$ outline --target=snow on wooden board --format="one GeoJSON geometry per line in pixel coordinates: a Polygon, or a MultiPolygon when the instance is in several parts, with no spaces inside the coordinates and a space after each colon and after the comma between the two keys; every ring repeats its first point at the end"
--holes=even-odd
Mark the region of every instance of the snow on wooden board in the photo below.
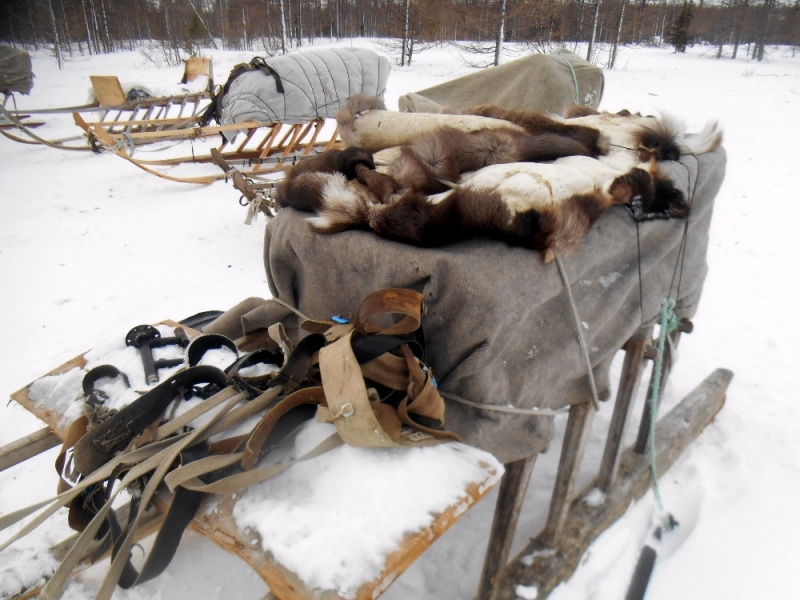
{"type": "MultiPolygon", "coordinates": [[[[667,411],[718,366],[735,371],[724,410],[660,484],[665,503],[681,524],[657,563],[647,600],[759,597],[787,600],[798,597],[794,567],[800,560],[800,515],[795,507],[800,488],[800,404],[797,391],[800,285],[796,153],[791,141],[798,129],[795,113],[800,90],[800,57],[789,48],[768,48],[767,61],[716,59],[716,49],[697,46],[680,55],[667,48],[621,48],[615,69],[607,72],[602,110],[628,109],[650,114],[663,109],[687,121],[692,130],[716,118],[724,128],[729,171],[715,207],[709,251],[709,273],[692,335],[684,336],[663,405],[667,411]]],[[[206,310],[228,308],[247,296],[268,296],[261,255],[263,220],[247,228],[236,192],[222,181],[206,187],[169,183],[145,174],[116,156],[65,152],[16,144],[0,138],[0,272],[3,276],[0,358],[0,393],[8,395],[117,330],[206,310]]],[[[387,600],[469,600],[475,595],[496,496],[490,494],[426,551],[384,594],[387,600]]],[[[247,565],[190,531],[165,575],[140,587],[114,593],[120,599],[262,598],[267,587],[247,565]]],[[[136,52],[75,58],[58,71],[54,58],[40,51],[32,56],[36,80],[31,96],[18,98],[20,107],[37,108],[86,103],[90,74],[115,74],[124,82],[142,82],[164,94],[179,91],[180,68],[156,68],[136,52]]],[[[623,597],[651,522],[652,500],[646,497],[591,547],[574,578],[551,595],[552,600],[616,600],[623,597]]],[[[411,67],[393,67],[385,102],[393,109],[399,96],[474,71],[460,60],[458,48],[446,45],[416,54],[411,67]]],[[[0,567],[18,566],[0,576],[0,589],[39,577],[48,567],[45,550],[71,533],[53,518],[43,529],[0,555],[0,567]]],[[[512,555],[542,528],[557,466],[564,420],[558,420],[554,447],[536,461],[512,555]]],[[[53,451],[0,474],[0,513],[51,495],[53,451]]],[[[7,443],[41,428],[43,424],[14,403],[0,406],[0,443],[7,443]]],[[[595,477],[612,408],[604,405],[596,416],[578,489],[595,477]]],[[[91,599],[104,566],[85,573],[64,595],[71,600],[91,599]]],[[[218,75],[253,56],[252,52],[210,52],[218,75]]],[[[77,133],[69,115],[36,130],[53,138],[77,133]]],[[[381,49],[370,40],[343,40],[339,44],[381,49]]],[[[643,385],[633,415],[642,414],[643,385]]],[[[636,436],[631,426],[624,443],[636,436]]]]}
{"type": "MultiPolygon", "coordinates": [[[[498,482],[504,467],[489,453],[461,444],[451,442],[437,446],[403,449],[337,448],[310,461],[299,463],[278,476],[227,498],[211,497],[193,527],[252,565],[274,589],[305,590],[308,595],[327,592],[330,598],[366,598],[387,587],[435,540],[498,482]]],[[[104,407],[119,410],[158,384],[147,385],[138,349],[126,345],[122,331],[14,394],[16,400],[63,434],[68,425],[86,412],[82,388],[83,377],[99,365],[114,365],[127,379],[103,377],[93,385],[105,394],[104,407]]],[[[261,466],[287,461],[301,456],[337,431],[332,424],[309,422],[291,443],[273,452],[261,466]]],[[[231,349],[223,348],[206,351],[198,364],[225,368],[238,358],[231,349]]],[[[181,346],[171,345],[154,350],[156,360],[186,358],[181,346]]],[[[258,415],[219,435],[220,439],[249,432],[258,422],[258,415]]],[[[204,400],[196,398],[182,399],[166,413],[178,417],[204,400]]],[[[170,321],[156,326],[162,338],[174,335],[176,323],[170,321]]],[[[213,417],[214,410],[188,424],[197,428],[213,417]]],[[[182,368],[177,366],[158,370],[162,381],[182,368]]],[[[198,333],[188,329],[190,339],[198,333]]]]}

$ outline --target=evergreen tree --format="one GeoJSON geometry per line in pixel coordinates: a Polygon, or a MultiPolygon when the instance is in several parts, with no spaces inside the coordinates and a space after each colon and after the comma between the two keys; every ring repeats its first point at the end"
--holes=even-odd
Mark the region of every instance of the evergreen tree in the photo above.
{"type": "Polygon", "coordinates": [[[689,2],[684,1],[682,9],[671,25],[668,37],[668,42],[675,47],[675,52],[685,52],[689,39],[689,29],[694,16],[694,11],[695,5],[693,1],[689,0],[689,2]]]}

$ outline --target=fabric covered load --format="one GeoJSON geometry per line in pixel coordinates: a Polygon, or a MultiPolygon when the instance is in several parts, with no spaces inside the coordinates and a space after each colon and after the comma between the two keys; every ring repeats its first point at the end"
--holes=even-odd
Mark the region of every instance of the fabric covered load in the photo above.
{"type": "Polygon", "coordinates": [[[355,48],[336,48],[295,53],[266,59],[266,67],[242,72],[232,77],[226,85],[221,104],[221,125],[234,124],[250,120],[265,124],[271,123],[298,124],[321,118],[333,118],[341,106],[353,95],[364,93],[383,97],[390,69],[387,59],[367,49],[355,48]]]}
{"type": "Polygon", "coordinates": [[[12,92],[18,92],[25,95],[29,94],[33,86],[33,79],[32,64],[30,56],[27,52],[7,45],[0,44],[0,93],[8,94],[12,92]]]}
{"type": "MultiPolygon", "coordinates": [[[[540,253],[493,241],[475,239],[439,248],[420,248],[382,239],[370,232],[355,230],[325,236],[313,233],[305,221],[310,215],[289,208],[281,210],[266,228],[264,257],[268,283],[273,296],[315,319],[352,314],[365,294],[384,287],[407,287],[423,293],[426,307],[422,325],[427,347],[427,361],[442,390],[476,402],[501,406],[555,408],[590,400],[589,384],[566,291],[555,262],[545,264],[540,253]]],[[[663,169],[692,202],[688,220],[651,221],[637,225],[623,206],[614,206],[600,217],[574,254],[563,259],[583,327],[600,395],[609,388],[609,366],[615,354],[641,325],[659,320],[661,301],[669,295],[677,299],[677,316],[691,318],[696,312],[706,272],[706,254],[713,203],[724,176],[726,160],[724,149],[661,164],[663,169]],[[684,230],[686,234],[685,256],[679,260],[684,230]]],[[[464,441],[494,454],[503,463],[546,450],[553,433],[552,417],[519,415],[476,409],[448,400],[444,427],[460,435],[464,441]]],[[[234,338],[281,320],[298,336],[298,317],[276,301],[251,299],[241,304],[217,330],[234,338]]]]}
{"type": "Polygon", "coordinates": [[[548,54],[534,54],[462,77],[442,84],[400,97],[399,108],[401,112],[438,112],[445,106],[457,109],[488,103],[511,109],[526,109],[561,115],[572,105],[580,105],[598,109],[603,93],[604,79],[603,70],[565,49],[558,49],[548,54]]]}

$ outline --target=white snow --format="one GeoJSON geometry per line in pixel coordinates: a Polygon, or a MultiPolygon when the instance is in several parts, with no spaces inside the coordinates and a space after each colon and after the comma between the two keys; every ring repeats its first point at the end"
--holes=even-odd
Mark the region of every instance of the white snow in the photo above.
{"type": "MultiPolygon", "coordinates": [[[[647,600],[764,596],[773,600],[797,598],[795,566],[800,560],[800,514],[796,509],[800,486],[800,399],[797,390],[800,289],[796,151],[792,141],[800,92],[800,56],[792,57],[790,49],[774,48],[765,63],[714,58],[716,50],[697,47],[680,56],[666,49],[621,48],[615,71],[607,71],[603,110],[627,109],[651,114],[664,109],[686,121],[695,132],[711,119],[721,121],[729,161],[725,182],[717,200],[708,255],[709,271],[694,332],[681,340],[681,357],[667,387],[664,409],[668,410],[716,367],[731,368],[735,374],[723,411],[660,482],[664,503],[682,525],[664,537],[647,600]]],[[[222,182],[205,187],[173,183],[152,177],[113,155],[69,152],[18,144],[0,137],[0,271],[3,277],[0,359],[0,394],[4,397],[103,340],[123,335],[134,325],[181,318],[202,310],[228,308],[247,296],[268,296],[261,253],[263,219],[247,228],[236,190],[222,182]]],[[[495,492],[469,512],[392,586],[384,597],[395,600],[470,599],[476,589],[496,497],[495,492]]],[[[260,598],[267,588],[249,568],[198,535],[188,533],[166,574],[131,591],[116,591],[115,598],[260,598]]],[[[59,72],[52,57],[40,51],[32,56],[36,81],[31,96],[19,98],[19,107],[40,108],[84,103],[90,74],[114,74],[164,92],[179,91],[180,68],[154,68],[136,52],[77,58],[59,72]]],[[[572,580],[555,591],[551,599],[616,600],[624,596],[636,559],[652,523],[653,501],[649,494],[592,546],[572,580]]],[[[472,71],[447,44],[416,55],[411,67],[393,69],[386,100],[393,109],[399,96],[472,71]]],[[[54,450],[0,474],[0,514],[54,493],[54,450]]],[[[559,417],[552,451],[537,460],[512,551],[515,555],[544,524],[565,421],[559,417]]],[[[38,576],[19,555],[34,556],[71,534],[62,514],[0,556],[2,595],[14,579],[27,586],[38,576]]],[[[0,445],[42,428],[41,423],[16,404],[1,405],[0,445]]],[[[578,488],[586,486],[597,470],[612,407],[605,403],[596,418],[578,488]]],[[[93,598],[103,566],[85,572],[64,596],[74,600],[93,598]]],[[[58,137],[78,132],[68,115],[49,118],[39,135],[58,137]]],[[[219,75],[252,53],[211,52],[219,75]]],[[[373,47],[367,39],[352,43],[373,47]]],[[[42,563],[39,574],[53,567],[42,563]]]]}
{"type": "MultiPolygon", "coordinates": [[[[386,557],[395,550],[405,534],[419,531],[433,522],[433,516],[459,501],[467,484],[484,479],[485,471],[478,463],[486,460],[487,454],[461,444],[448,444],[440,446],[408,449],[372,449],[343,446],[314,460],[297,464],[280,476],[250,488],[235,505],[234,516],[240,529],[248,527],[260,533],[263,549],[270,551],[277,561],[292,571],[311,588],[336,590],[346,598],[354,597],[359,586],[378,577],[383,570],[386,557]]],[[[301,454],[335,431],[334,425],[312,423],[305,433],[313,437],[313,443],[299,439],[295,454],[301,454]]],[[[498,474],[491,482],[498,481],[503,466],[492,460],[498,474]]]]}
{"type": "Polygon", "coordinates": [[[538,596],[538,591],[536,587],[530,586],[516,585],[515,588],[515,595],[523,600],[535,600],[538,596]]]}

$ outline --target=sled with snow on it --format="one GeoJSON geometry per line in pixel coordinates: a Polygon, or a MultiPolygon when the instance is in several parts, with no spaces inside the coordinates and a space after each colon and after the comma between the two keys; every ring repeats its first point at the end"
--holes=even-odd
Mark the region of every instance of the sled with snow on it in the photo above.
{"type": "MultiPolygon", "coordinates": [[[[382,290],[367,297],[358,307],[351,326],[331,320],[307,321],[309,336],[295,346],[279,327],[233,341],[218,334],[205,334],[174,322],[138,327],[69,362],[14,394],[12,398],[48,424],[49,439],[63,445],[55,467],[61,476],[58,491],[80,499],[70,501],[70,523],[81,532],[49,550],[63,565],[44,585],[24,593],[57,594],[72,573],[108,554],[110,536],[92,534],[107,513],[113,539],[133,541],[160,529],[158,540],[141,574],[127,566],[119,584],[128,588],[165,570],[186,525],[252,565],[278,598],[376,599],[403,570],[500,480],[502,468],[490,454],[454,442],[458,438],[442,429],[443,403],[431,376],[407,344],[393,346],[399,354],[387,354],[385,340],[413,335],[421,320],[422,296],[410,290],[382,290]],[[160,469],[134,487],[133,500],[118,510],[101,509],[105,492],[86,485],[109,476],[94,475],[113,463],[147,471],[173,462],[158,452],[169,442],[180,446],[182,459],[156,489],[165,472],[160,469]],[[365,377],[372,387],[380,381],[381,395],[406,396],[397,409],[374,398],[378,391],[364,387],[365,377]],[[149,447],[160,458],[145,469],[141,460],[149,447]],[[276,479],[271,487],[255,486],[291,467],[288,478],[276,479]],[[403,315],[397,324],[382,329],[388,311],[403,315]],[[357,351],[364,370],[346,374],[357,351]],[[270,460],[271,454],[281,452],[281,440],[288,441],[280,464],[270,460]],[[165,351],[150,363],[143,356],[155,347],[165,351]],[[297,430],[315,412],[321,424],[297,430]],[[279,519],[266,529],[258,522],[265,516],[279,519]],[[359,531],[359,544],[348,543],[354,531],[359,531]],[[113,533],[114,522],[122,525],[122,533],[113,533]],[[286,535],[294,541],[290,545],[279,541],[286,535]],[[285,451],[295,452],[288,463],[285,451]],[[176,397],[174,408],[164,409],[176,397]]],[[[6,448],[0,450],[3,469],[11,466],[11,455],[6,448]]]]}
{"type": "Polygon", "coordinates": [[[347,99],[356,94],[364,93],[383,96],[389,72],[388,59],[366,49],[346,48],[308,51],[265,59],[258,57],[234,68],[227,82],[215,97],[204,117],[196,126],[178,131],[145,131],[128,135],[108,129],[98,124],[79,123],[102,148],[111,151],[149,173],[173,181],[206,184],[226,177],[217,170],[210,172],[201,166],[213,163],[212,148],[242,173],[254,178],[278,173],[303,158],[335,147],[337,143],[336,127],[332,119],[347,99]],[[136,149],[142,143],[177,143],[189,140],[192,144],[191,155],[182,144],[163,158],[141,158],[136,149]]]}

